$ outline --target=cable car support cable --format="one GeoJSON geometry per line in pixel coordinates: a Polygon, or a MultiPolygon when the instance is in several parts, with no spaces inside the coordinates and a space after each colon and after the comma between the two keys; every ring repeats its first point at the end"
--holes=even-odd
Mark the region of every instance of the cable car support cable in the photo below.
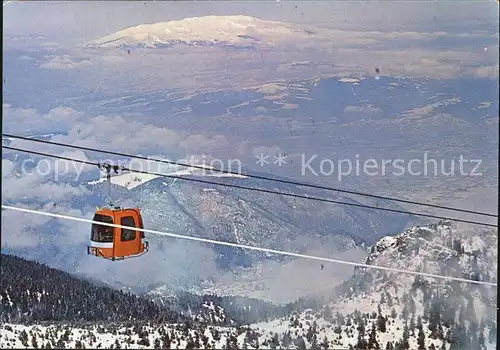
{"type": "MultiPolygon", "coordinates": [[[[213,168],[212,171],[229,175],[237,175],[257,179],[280,183],[300,186],[317,189],[367,197],[372,198],[422,206],[478,215],[498,218],[498,214],[494,214],[477,211],[421,202],[390,197],[343,189],[288,180],[280,179],[274,179],[269,177],[243,173],[236,173],[226,170],[213,168]]],[[[176,165],[195,169],[206,170],[205,167],[166,160],[122,153],[81,146],[67,144],[53,141],[36,139],[34,138],[5,133],[1,135],[5,137],[46,144],[71,148],[81,150],[101,153],[123,157],[156,162],[165,164],[176,165]]]]}
{"type": "Polygon", "coordinates": [[[10,210],[45,216],[62,219],[88,223],[124,229],[130,229],[152,234],[187,240],[202,242],[216,245],[220,245],[267,253],[322,261],[341,264],[370,269],[376,269],[399,273],[409,274],[467,283],[492,286],[496,287],[497,283],[488,282],[448,276],[427,273],[389,267],[359,263],[343,260],[315,256],[291,252],[277,250],[222,241],[184,235],[147,229],[99,222],[84,218],[29,209],[16,207],[2,204],[2,209],[10,210]]]}
{"type": "MultiPolygon", "coordinates": [[[[232,184],[228,184],[199,179],[198,179],[147,171],[132,169],[126,167],[115,165],[111,165],[109,166],[118,167],[122,171],[127,171],[136,173],[152,175],[160,177],[171,178],[225,187],[236,188],[264,193],[273,194],[322,202],[350,206],[361,208],[385,211],[403,214],[413,216],[417,216],[465,223],[490,227],[497,227],[497,225],[478,221],[468,220],[428,214],[407,211],[396,209],[384,208],[356,203],[352,203],[324,198],[308,196],[292,193],[288,193],[277,191],[232,184]]],[[[101,168],[104,165],[101,163],[61,156],[30,150],[23,149],[2,145],[2,148],[41,156],[91,165],[101,168]]]]}

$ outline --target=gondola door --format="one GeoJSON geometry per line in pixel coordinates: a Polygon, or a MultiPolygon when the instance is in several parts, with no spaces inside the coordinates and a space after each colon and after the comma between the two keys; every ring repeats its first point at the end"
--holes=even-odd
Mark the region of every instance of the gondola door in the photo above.
{"type": "Polygon", "coordinates": [[[137,228],[142,229],[143,227],[142,220],[138,210],[132,209],[127,209],[123,210],[114,211],[114,219],[116,224],[122,226],[127,226],[132,228],[115,228],[114,233],[114,254],[117,259],[141,254],[145,251],[143,239],[145,234],[141,231],[138,231],[137,228]]]}

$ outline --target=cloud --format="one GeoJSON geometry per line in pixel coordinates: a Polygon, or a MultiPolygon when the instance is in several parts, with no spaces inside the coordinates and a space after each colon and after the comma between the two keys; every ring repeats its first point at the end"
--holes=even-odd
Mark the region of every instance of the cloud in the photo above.
{"type": "Polygon", "coordinates": [[[252,154],[255,156],[260,156],[261,154],[273,156],[276,155],[283,154],[283,149],[276,145],[274,146],[260,146],[252,148],[252,154]]]}
{"type": "Polygon", "coordinates": [[[40,245],[40,238],[36,232],[36,227],[41,226],[49,221],[50,218],[37,215],[30,215],[26,213],[12,211],[10,210],[2,210],[2,242],[1,240],[2,249],[9,248],[13,249],[20,248],[38,248],[40,245]]]}
{"type": "Polygon", "coordinates": [[[34,134],[66,132],[77,122],[83,120],[84,114],[72,108],[60,106],[52,109],[44,114],[33,108],[13,108],[8,104],[2,104],[4,120],[3,131],[6,132],[26,135],[27,134],[34,134]]]}
{"type": "MultiPolygon", "coordinates": [[[[461,99],[457,97],[453,97],[448,99],[440,101],[430,104],[409,109],[409,110],[405,111],[402,115],[406,117],[414,117],[419,118],[423,116],[427,116],[432,114],[437,108],[450,105],[453,105],[461,102],[461,99]]],[[[400,119],[399,121],[404,121],[404,119],[400,119]]]]}
{"type": "Polygon", "coordinates": [[[117,262],[104,261],[93,257],[84,257],[80,263],[79,272],[110,282],[115,282],[136,287],[157,286],[165,283],[169,288],[174,289],[204,278],[215,278],[219,273],[215,262],[216,257],[214,252],[211,248],[198,243],[158,236],[149,235],[147,239],[150,244],[151,250],[139,259],[133,259],[117,262]]]}
{"type": "MultiPolygon", "coordinates": [[[[60,164],[56,167],[58,160],[52,160],[42,159],[38,161],[29,158],[22,161],[20,166],[9,160],[5,159],[2,160],[2,200],[12,202],[22,202],[27,200],[37,202],[66,201],[70,201],[73,196],[89,194],[89,191],[80,186],[75,186],[60,181],[60,176],[81,173],[82,169],[71,169],[70,165],[66,170],[60,164]]],[[[77,166],[80,164],[74,163],[70,164],[77,166]]]]}
{"type": "Polygon", "coordinates": [[[57,47],[60,45],[56,42],[45,42],[40,45],[43,47],[57,47]]]}
{"type": "Polygon", "coordinates": [[[104,63],[111,64],[115,64],[120,63],[125,61],[125,57],[114,54],[107,54],[101,56],[101,61],[104,63]]]}
{"type": "Polygon", "coordinates": [[[209,153],[216,149],[224,148],[228,144],[225,136],[219,135],[211,136],[207,136],[200,134],[191,134],[181,131],[176,131],[163,127],[159,127],[149,124],[144,124],[119,116],[106,116],[101,115],[89,118],[83,123],[79,123],[69,130],[68,136],[56,136],[57,141],[66,143],[70,142],[81,146],[94,147],[126,153],[156,153],[165,152],[165,155],[182,155],[194,153],[209,153]],[[78,136],[78,129],[80,133],[78,136]]]}
{"type": "Polygon", "coordinates": [[[367,112],[379,112],[383,111],[381,109],[371,105],[363,106],[357,106],[349,105],[344,108],[344,112],[358,113],[367,112]]]}
{"type": "Polygon", "coordinates": [[[486,66],[477,68],[473,71],[473,75],[479,78],[488,78],[498,80],[499,74],[499,66],[498,64],[496,65],[486,66]]]}
{"type": "MultiPolygon", "coordinates": [[[[332,291],[334,287],[342,282],[352,274],[354,268],[349,266],[305,259],[294,259],[287,262],[266,261],[243,271],[225,273],[214,280],[214,287],[203,291],[207,293],[223,290],[229,287],[231,291],[244,296],[258,298],[276,303],[284,303],[291,302],[306,295],[322,296],[326,295],[332,298],[332,291]],[[325,269],[320,269],[323,263],[325,269]],[[307,283],[302,282],[307,279],[307,283]]],[[[328,257],[335,256],[335,259],[359,262],[366,256],[366,250],[354,248],[343,251],[321,247],[312,247],[303,253],[307,255],[328,257]]],[[[334,247],[336,243],[330,242],[324,246],[334,247]]]]}
{"type": "Polygon", "coordinates": [[[6,177],[11,175],[15,167],[15,163],[7,159],[2,159],[2,178],[6,178],[6,177]]]}
{"type": "MultiPolygon", "coordinates": [[[[379,67],[382,75],[396,77],[422,77],[445,78],[485,76],[484,69],[475,70],[479,67],[494,66],[497,59],[492,57],[493,50],[476,50],[477,45],[482,46],[481,41],[475,46],[454,46],[449,50],[442,50],[435,37],[429,34],[423,33],[421,42],[405,38],[402,33],[394,34],[388,33],[385,38],[380,34],[340,32],[306,41],[297,41],[287,46],[277,47],[272,50],[249,52],[231,52],[216,50],[212,48],[185,48],[139,50],[131,54],[103,57],[103,53],[93,51],[84,53],[94,63],[92,73],[81,75],[81,86],[95,90],[96,78],[100,81],[99,89],[104,91],[117,89],[125,94],[131,90],[144,92],[164,89],[223,88],[248,87],[267,82],[282,80],[307,79],[314,75],[349,76],[374,75],[374,67],[379,67]],[[309,66],[301,65],[300,69],[290,65],[289,61],[308,61],[309,66]],[[133,79],[128,78],[133,69],[133,79]],[[179,56],[183,63],[179,64],[179,56]],[[333,43],[331,37],[336,37],[333,43]]],[[[452,44],[453,38],[444,37],[452,44]]],[[[76,51],[74,55],[84,55],[76,51]]]]}
{"type": "MultiPolygon", "coordinates": [[[[159,154],[164,153],[165,156],[187,156],[191,154],[204,154],[208,156],[212,151],[224,149],[228,146],[228,141],[224,135],[207,136],[199,133],[193,134],[148,124],[143,124],[133,119],[120,116],[108,116],[104,115],[90,116],[71,108],[62,106],[52,109],[45,114],[33,109],[14,108],[7,104],[3,104],[4,122],[4,132],[19,134],[33,134],[64,133],[68,135],[57,135],[53,137],[54,141],[63,143],[134,154],[159,154]]],[[[31,147],[35,144],[24,141],[14,140],[12,145],[18,147],[31,147]]],[[[50,151],[57,150],[52,146],[37,144],[37,150],[50,151]]]]}
{"type": "Polygon", "coordinates": [[[91,65],[90,60],[81,60],[77,61],[72,58],[68,55],[61,56],[56,56],[51,59],[47,62],[40,65],[41,68],[57,70],[80,69],[91,65]]]}

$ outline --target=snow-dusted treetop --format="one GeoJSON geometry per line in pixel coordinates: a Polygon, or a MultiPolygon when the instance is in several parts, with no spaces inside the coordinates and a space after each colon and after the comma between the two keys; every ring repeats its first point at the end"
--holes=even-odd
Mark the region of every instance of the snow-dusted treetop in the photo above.
{"type": "Polygon", "coordinates": [[[248,16],[238,15],[228,16],[210,16],[187,18],[177,21],[171,21],[152,24],[145,24],[128,28],[107,36],[88,42],[85,46],[90,47],[112,48],[121,47],[151,47],[168,46],[176,44],[195,45],[210,45],[253,46],[270,44],[274,41],[286,39],[298,39],[311,35],[306,31],[297,29],[286,23],[274,21],[267,21],[248,16]]]}

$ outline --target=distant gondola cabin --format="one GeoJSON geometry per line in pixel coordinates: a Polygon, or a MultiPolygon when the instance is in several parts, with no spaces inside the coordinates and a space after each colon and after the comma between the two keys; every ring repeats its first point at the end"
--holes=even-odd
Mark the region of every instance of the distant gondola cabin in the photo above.
{"type": "Polygon", "coordinates": [[[145,236],[143,231],[138,231],[137,229],[143,229],[143,222],[139,208],[115,209],[108,209],[106,208],[97,210],[94,216],[91,231],[90,243],[88,249],[88,254],[107,259],[114,260],[118,260],[141,255],[147,252],[148,248],[148,243],[144,240],[145,236]],[[122,228],[107,226],[95,222],[131,227],[135,229],[122,228]]]}

